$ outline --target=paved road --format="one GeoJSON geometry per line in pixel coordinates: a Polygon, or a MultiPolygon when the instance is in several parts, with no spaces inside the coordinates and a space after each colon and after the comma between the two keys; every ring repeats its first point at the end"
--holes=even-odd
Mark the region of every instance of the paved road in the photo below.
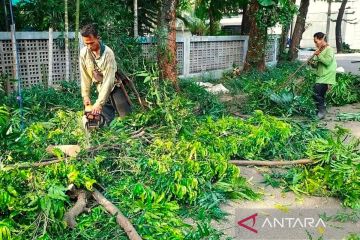
{"type": "MultiPolygon", "coordinates": [[[[336,58],[338,66],[339,67],[343,67],[345,70],[345,72],[349,72],[360,75],[360,57],[360,53],[354,53],[350,54],[336,54],[336,58]],[[359,61],[359,62],[353,63],[351,62],[354,61],[359,61]]],[[[313,53],[313,51],[309,51],[301,50],[299,53],[299,60],[304,61],[310,57],[313,53]]]]}
{"type": "Polygon", "coordinates": [[[355,53],[353,54],[336,54],[337,63],[339,67],[341,67],[340,66],[344,68],[346,72],[350,72],[352,73],[359,74],[360,76],[360,53],[355,53]],[[359,61],[355,63],[350,63],[353,61],[359,61]]]}

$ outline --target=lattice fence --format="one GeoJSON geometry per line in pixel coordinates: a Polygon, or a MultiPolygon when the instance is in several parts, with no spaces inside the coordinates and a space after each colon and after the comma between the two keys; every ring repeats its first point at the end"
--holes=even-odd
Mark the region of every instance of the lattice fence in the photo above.
{"type": "Polygon", "coordinates": [[[193,42],[190,43],[190,73],[198,73],[213,70],[226,69],[230,68],[234,65],[239,66],[242,62],[244,55],[243,53],[244,49],[244,41],[240,40],[236,41],[225,41],[193,42]]]}
{"type": "MultiPolygon", "coordinates": [[[[141,47],[142,49],[143,54],[145,58],[151,61],[156,61],[157,56],[156,55],[156,48],[154,44],[146,42],[147,43],[142,43],[141,47]]],[[[183,75],[184,71],[184,43],[182,42],[177,42],[177,63],[178,73],[179,75],[183,75]]]]}
{"type": "MultiPolygon", "coordinates": [[[[230,68],[234,65],[239,66],[243,64],[247,50],[248,40],[248,36],[208,36],[184,36],[177,38],[177,58],[178,74],[184,76],[194,76],[208,72],[225,70],[230,68]]],[[[44,32],[20,32],[18,42],[19,73],[24,87],[29,87],[36,84],[40,84],[49,85],[56,84],[65,79],[65,55],[63,38],[61,38],[61,33],[54,33],[53,50],[53,78],[51,83],[48,79],[49,71],[49,44],[48,33],[44,32]]],[[[13,72],[13,56],[10,33],[0,33],[0,74],[7,74],[12,76],[13,72]]],[[[277,45],[278,37],[270,37],[266,47],[266,62],[271,63],[276,62],[278,49],[277,45]]],[[[155,48],[152,42],[151,38],[141,38],[143,54],[148,58],[152,60],[156,60],[155,48]]],[[[70,50],[71,61],[70,65],[71,79],[79,80],[78,57],[74,50],[70,50]]],[[[74,33],[70,33],[71,42],[70,46],[73,46],[74,33]]]]}
{"type": "MultiPolygon", "coordinates": [[[[48,85],[49,63],[49,39],[35,39],[37,34],[32,33],[30,39],[17,39],[19,71],[19,77],[21,78],[23,87],[29,87],[38,84],[48,85]]],[[[65,53],[63,41],[54,39],[53,46],[53,77],[52,84],[58,84],[65,79],[65,68],[66,64],[65,59],[65,53]]],[[[0,74],[5,74],[11,76],[13,75],[13,54],[11,40],[2,40],[0,37],[0,74]]],[[[78,58],[73,48],[74,42],[72,38],[70,41],[70,53],[71,79],[79,79],[78,62],[78,58]]],[[[12,83],[9,84],[10,91],[14,87],[12,83]]],[[[58,33],[54,36],[60,35],[58,33]]]]}

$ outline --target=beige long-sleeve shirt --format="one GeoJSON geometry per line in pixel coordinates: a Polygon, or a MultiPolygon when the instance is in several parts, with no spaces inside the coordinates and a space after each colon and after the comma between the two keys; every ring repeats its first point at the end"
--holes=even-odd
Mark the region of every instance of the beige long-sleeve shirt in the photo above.
{"type": "Polygon", "coordinates": [[[79,62],[81,82],[81,91],[82,97],[90,97],[90,89],[92,84],[95,83],[98,92],[98,98],[93,106],[99,106],[103,107],[107,100],[108,100],[109,96],[115,85],[115,73],[117,69],[117,65],[113,51],[108,47],[104,45],[101,46],[105,49],[100,53],[100,57],[95,60],[103,75],[103,79],[102,83],[96,83],[93,75],[94,65],[90,53],[87,49],[87,47],[82,48],[80,52],[79,62]]]}

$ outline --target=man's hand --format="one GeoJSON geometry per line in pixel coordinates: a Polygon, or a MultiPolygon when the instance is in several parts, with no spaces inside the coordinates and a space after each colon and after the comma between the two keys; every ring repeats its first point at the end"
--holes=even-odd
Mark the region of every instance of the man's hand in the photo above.
{"type": "Polygon", "coordinates": [[[320,49],[317,49],[314,54],[314,55],[318,56],[321,52],[320,49]]]}
{"type": "Polygon", "coordinates": [[[92,114],[97,115],[101,113],[102,111],[102,107],[100,106],[93,106],[92,113],[92,114]]]}
{"type": "Polygon", "coordinates": [[[84,97],[83,100],[83,104],[86,106],[91,105],[91,101],[89,97],[84,97]]]}

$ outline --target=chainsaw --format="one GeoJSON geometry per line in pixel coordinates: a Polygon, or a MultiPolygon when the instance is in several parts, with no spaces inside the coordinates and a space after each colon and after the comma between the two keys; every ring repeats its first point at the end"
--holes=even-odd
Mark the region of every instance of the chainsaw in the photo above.
{"type": "Polygon", "coordinates": [[[93,114],[92,111],[92,105],[87,105],[86,107],[85,105],[84,115],[86,118],[85,126],[87,130],[91,130],[96,129],[102,127],[105,123],[105,119],[103,115],[101,114],[93,114]]]}

